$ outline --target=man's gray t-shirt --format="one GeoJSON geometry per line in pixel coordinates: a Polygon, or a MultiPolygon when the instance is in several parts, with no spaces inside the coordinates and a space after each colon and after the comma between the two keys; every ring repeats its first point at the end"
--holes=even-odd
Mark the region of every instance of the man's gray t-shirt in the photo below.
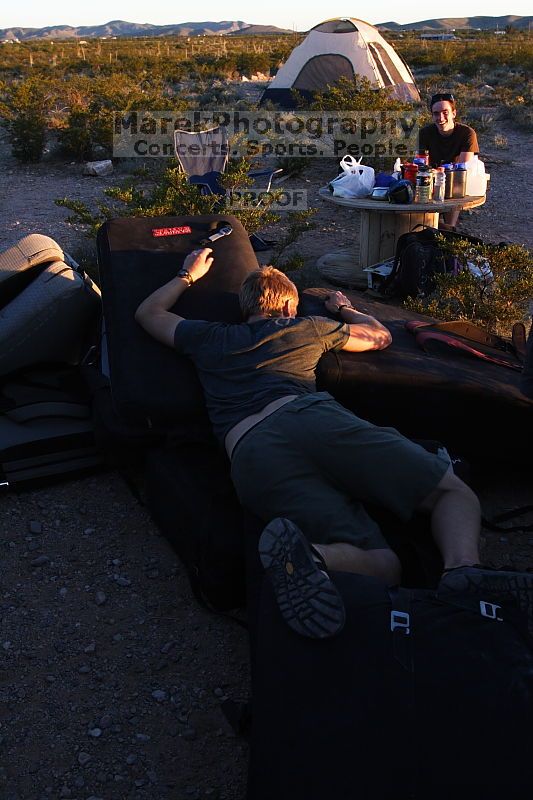
{"type": "Polygon", "coordinates": [[[177,325],[174,339],[175,349],[193,360],[203,388],[208,412],[217,438],[223,443],[228,432],[241,420],[262,410],[268,403],[287,395],[301,395],[316,391],[315,369],[322,354],[332,349],[341,349],[350,336],[348,324],[321,317],[310,316],[291,318],[277,317],[239,324],[217,323],[185,319],[177,325]]]}

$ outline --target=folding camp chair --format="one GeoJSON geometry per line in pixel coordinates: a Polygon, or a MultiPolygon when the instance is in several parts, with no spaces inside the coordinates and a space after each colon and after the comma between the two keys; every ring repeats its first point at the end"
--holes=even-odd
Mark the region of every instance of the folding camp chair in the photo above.
{"type": "MultiPolygon", "coordinates": [[[[225,170],[228,161],[229,149],[228,133],[226,126],[218,126],[212,129],[196,132],[176,130],[174,134],[175,153],[183,172],[188,176],[189,182],[200,186],[203,194],[216,194],[225,195],[225,190],[219,183],[220,176],[225,170]]],[[[260,169],[252,170],[247,174],[252,178],[268,176],[267,186],[264,191],[270,191],[271,186],[274,175],[281,173],[283,169],[273,169],[269,167],[260,169]]]]}
{"type": "MultiPolygon", "coordinates": [[[[177,129],[174,134],[175,153],[182,170],[187,176],[190,183],[199,186],[202,194],[214,194],[222,196],[226,196],[226,191],[221,185],[219,179],[226,167],[229,154],[229,140],[226,126],[221,125],[207,130],[196,132],[191,132],[177,129]]],[[[268,177],[267,185],[264,191],[269,193],[274,175],[281,173],[282,169],[269,168],[248,171],[249,178],[256,178],[264,176],[268,177]]],[[[250,238],[254,250],[258,252],[268,250],[273,243],[267,241],[256,233],[251,233],[250,238]]]]}
{"type": "Polygon", "coordinates": [[[222,125],[211,129],[197,132],[190,132],[182,130],[176,130],[174,136],[175,150],[176,156],[183,171],[187,176],[190,183],[198,185],[203,194],[216,194],[225,195],[225,191],[219,183],[219,178],[226,168],[228,157],[228,140],[227,129],[222,125]]]}

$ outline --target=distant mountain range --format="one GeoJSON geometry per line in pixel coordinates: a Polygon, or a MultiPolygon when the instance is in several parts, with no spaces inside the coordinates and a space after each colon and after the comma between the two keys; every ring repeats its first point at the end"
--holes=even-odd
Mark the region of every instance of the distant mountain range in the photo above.
{"type": "Polygon", "coordinates": [[[38,38],[43,39],[96,38],[129,37],[151,37],[217,35],[255,34],[259,35],[291,33],[291,31],[273,26],[255,25],[239,21],[203,22],[188,22],[165,25],[158,25],[134,23],[119,20],[115,20],[102,25],[73,27],[66,25],[58,25],[41,28],[31,28],[13,27],[5,29],[0,29],[0,40],[15,39],[22,41],[38,38]]]}
{"type": "Polygon", "coordinates": [[[395,22],[386,22],[378,24],[377,27],[383,30],[397,31],[418,30],[424,29],[439,32],[448,31],[454,29],[469,28],[473,29],[490,30],[498,29],[503,30],[509,25],[521,29],[527,29],[533,21],[533,16],[522,16],[506,15],[501,17],[487,16],[479,16],[456,18],[445,18],[425,20],[401,25],[395,22]]]}
{"type": "MultiPolygon", "coordinates": [[[[145,37],[223,35],[261,35],[291,33],[289,30],[267,25],[255,25],[240,21],[202,22],[188,22],[165,25],[144,24],[115,20],[102,25],[73,27],[66,25],[58,25],[41,28],[31,28],[13,27],[0,30],[0,40],[59,39],[78,39],[124,37],[145,37]]],[[[377,28],[393,31],[425,29],[435,31],[444,31],[457,28],[504,29],[508,25],[527,30],[533,18],[508,15],[499,17],[478,16],[472,17],[434,19],[400,25],[394,21],[378,24],[377,28]]]]}

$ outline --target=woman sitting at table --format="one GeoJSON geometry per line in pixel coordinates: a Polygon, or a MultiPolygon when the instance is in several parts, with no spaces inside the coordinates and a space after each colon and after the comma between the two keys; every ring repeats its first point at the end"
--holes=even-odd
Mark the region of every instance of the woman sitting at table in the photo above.
{"type": "MultiPolygon", "coordinates": [[[[435,166],[440,166],[445,163],[461,163],[469,161],[480,151],[475,131],[467,125],[456,122],[456,104],[452,93],[437,93],[431,97],[430,106],[433,122],[420,129],[419,136],[419,149],[428,150],[430,165],[435,166]]],[[[446,229],[455,229],[461,208],[457,207],[444,215],[444,223],[439,226],[446,229]]]]}

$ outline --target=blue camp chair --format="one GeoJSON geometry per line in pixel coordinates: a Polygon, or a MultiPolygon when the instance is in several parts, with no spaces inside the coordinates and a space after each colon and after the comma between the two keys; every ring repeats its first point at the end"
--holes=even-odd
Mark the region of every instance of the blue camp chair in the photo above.
{"type": "MultiPolygon", "coordinates": [[[[191,132],[177,129],[174,133],[175,154],[182,170],[187,176],[190,183],[198,186],[202,194],[226,196],[226,191],[221,185],[219,180],[226,167],[229,154],[229,142],[227,130],[225,126],[220,125],[207,130],[196,132],[191,132]]],[[[265,168],[248,171],[250,178],[267,177],[267,186],[263,191],[269,192],[274,175],[281,173],[282,169],[265,168]]],[[[250,240],[255,251],[264,251],[269,249],[273,243],[266,240],[256,233],[251,233],[250,240]]]]}
{"type": "Polygon", "coordinates": [[[219,182],[220,175],[224,172],[228,159],[228,140],[227,129],[222,125],[211,129],[198,132],[190,132],[182,130],[176,130],[174,134],[175,153],[181,168],[187,176],[190,183],[199,186],[202,194],[216,194],[225,195],[225,191],[221,186],[219,182]]]}
{"type": "MultiPolygon", "coordinates": [[[[226,195],[226,190],[220,185],[219,178],[226,168],[229,152],[229,144],[227,128],[221,125],[204,131],[192,132],[177,129],[174,133],[174,143],[176,156],[183,171],[187,176],[190,183],[200,186],[202,194],[213,194],[226,195]]],[[[252,170],[247,174],[252,178],[268,177],[267,185],[265,191],[270,191],[271,186],[274,175],[281,173],[283,169],[273,169],[269,167],[260,169],[252,170]]]]}

